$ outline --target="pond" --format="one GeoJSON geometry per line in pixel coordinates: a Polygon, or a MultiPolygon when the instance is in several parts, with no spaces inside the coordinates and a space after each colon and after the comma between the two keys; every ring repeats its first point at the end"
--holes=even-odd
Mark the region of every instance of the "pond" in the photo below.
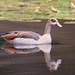
{"type": "MultiPolygon", "coordinates": [[[[52,44],[36,45],[15,45],[8,43],[6,43],[1,37],[0,40],[0,75],[74,75],[75,73],[75,34],[74,36],[75,29],[75,25],[73,24],[65,24],[63,23],[69,20],[59,20],[59,21],[62,25],[64,27],[60,28],[56,26],[53,26],[52,28],[51,35],[53,40],[52,44]]],[[[1,28],[0,26],[0,32],[4,32],[16,30],[23,30],[34,31],[40,34],[43,34],[44,28],[47,21],[48,20],[41,20],[41,22],[17,22],[5,21],[1,21],[0,24],[1,28]]]]}

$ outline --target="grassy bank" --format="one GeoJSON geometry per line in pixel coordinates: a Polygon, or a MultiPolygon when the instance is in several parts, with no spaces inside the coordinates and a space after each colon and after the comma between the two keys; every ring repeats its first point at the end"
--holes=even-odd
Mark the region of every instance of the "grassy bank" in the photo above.
{"type": "Polygon", "coordinates": [[[74,19],[75,21],[75,10],[71,11],[70,9],[70,5],[71,1],[69,0],[0,0],[0,20],[4,20],[19,21],[25,21],[35,19],[49,19],[50,17],[54,17],[60,19],[74,19]],[[51,12],[50,6],[52,6],[57,9],[60,11],[57,13],[56,13],[52,11],[51,12]]]}

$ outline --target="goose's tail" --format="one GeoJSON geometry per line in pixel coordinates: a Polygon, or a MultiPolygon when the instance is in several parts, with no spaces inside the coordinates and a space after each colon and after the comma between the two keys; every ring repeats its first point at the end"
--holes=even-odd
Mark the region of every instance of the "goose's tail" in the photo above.
{"type": "Polygon", "coordinates": [[[6,35],[6,33],[0,33],[0,38],[6,35]]]}

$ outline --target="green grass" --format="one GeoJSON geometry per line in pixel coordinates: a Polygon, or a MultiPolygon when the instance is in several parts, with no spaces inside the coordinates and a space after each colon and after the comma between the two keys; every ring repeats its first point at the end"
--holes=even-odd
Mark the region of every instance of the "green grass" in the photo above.
{"type": "Polygon", "coordinates": [[[0,0],[0,20],[4,20],[19,21],[25,21],[35,19],[49,19],[50,17],[54,17],[58,19],[71,19],[75,20],[75,11],[73,10],[72,12],[70,9],[70,5],[71,1],[69,0],[52,0],[54,1],[48,0],[0,0]],[[60,11],[59,12],[59,13],[52,12],[50,9],[50,6],[52,6],[60,11]],[[39,8],[39,11],[36,12],[36,9],[39,8]]]}

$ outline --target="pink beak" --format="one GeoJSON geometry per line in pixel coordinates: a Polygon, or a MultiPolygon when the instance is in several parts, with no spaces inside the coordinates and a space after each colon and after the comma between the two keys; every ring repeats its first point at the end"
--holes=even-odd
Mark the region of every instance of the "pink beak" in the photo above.
{"type": "Polygon", "coordinates": [[[58,22],[57,21],[57,26],[62,27],[62,25],[58,22]]]}

